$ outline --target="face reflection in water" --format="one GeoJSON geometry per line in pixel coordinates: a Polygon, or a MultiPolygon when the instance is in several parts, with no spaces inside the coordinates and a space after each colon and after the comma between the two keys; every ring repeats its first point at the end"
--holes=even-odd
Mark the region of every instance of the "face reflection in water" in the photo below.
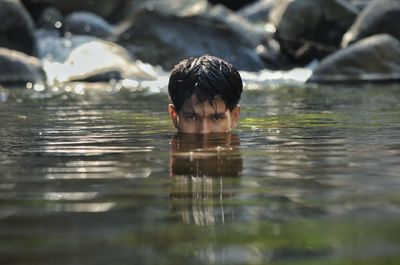
{"type": "Polygon", "coordinates": [[[184,223],[202,225],[212,225],[218,223],[224,223],[230,220],[234,219],[234,212],[226,206],[224,209],[224,201],[229,200],[234,196],[234,190],[239,186],[241,173],[243,166],[243,162],[238,148],[240,144],[239,138],[235,135],[230,133],[221,133],[217,134],[178,134],[173,137],[171,144],[170,169],[170,174],[173,179],[172,185],[170,191],[170,197],[173,201],[174,209],[181,216],[184,223]]]}

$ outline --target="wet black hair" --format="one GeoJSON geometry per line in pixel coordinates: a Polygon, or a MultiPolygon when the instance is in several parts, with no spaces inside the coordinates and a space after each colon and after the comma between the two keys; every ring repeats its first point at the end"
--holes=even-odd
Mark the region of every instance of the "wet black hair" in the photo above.
{"type": "Polygon", "coordinates": [[[237,105],[240,99],[243,88],[242,80],[239,73],[234,66],[219,58],[208,55],[204,55],[196,58],[192,57],[179,62],[173,69],[169,80],[168,89],[170,98],[178,113],[181,109],[185,101],[195,95],[200,103],[208,100],[211,106],[217,95],[222,99],[229,110],[232,111],[237,105]]]}

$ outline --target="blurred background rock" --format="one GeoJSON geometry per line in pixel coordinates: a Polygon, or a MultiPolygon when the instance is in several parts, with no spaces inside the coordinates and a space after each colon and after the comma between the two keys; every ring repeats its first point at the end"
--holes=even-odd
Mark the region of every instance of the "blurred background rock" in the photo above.
{"type": "MultiPolygon", "coordinates": [[[[396,0],[327,0],[323,1],[307,0],[242,0],[238,1],[210,0],[96,0],[73,0],[69,1],[53,0],[0,0],[0,15],[4,18],[0,28],[0,47],[21,52],[26,55],[36,57],[43,63],[53,62],[64,63],[60,58],[67,59],[70,52],[89,41],[107,41],[112,43],[131,58],[129,67],[134,67],[138,63],[146,63],[154,74],[154,67],[160,67],[166,71],[183,58],[205,54],[212,54],[233,63],[239,70],[254,72],[265,70],[288,70],[298,67],[314,67],[330,56],[340,52],[341,56],[353,56],[354,49],[343,53],[342,50],[364,38],[384,33],[398,39],[399,35],[396,26],[400,16],[400,2],[396,0]],[[78,42],[77,37],[86,36],[78,42]]],[[[350,66],[358,68],[357,72],[371,74],[366,80],[374,79],[387,81],[388,75],[383,76],[378,72],[369,72],[372,68],[364,69],[362,64],[350,66]]],[[[390,67],[390,71],[395,71],[400,64],[396,57],[382,57],[390,61],[383,63],[390,67]]],[[[397,45],[388,45],[387,50],[397,55],[397,45]]],[[[382,59],[369,57],[369,64],[382,59]]],[[[124,73],[118,73],[104,76],[124,76],[124,73]]],[[[4,58],[16,53],[1,53],[4,58]]],[[[358,49],[371,49],[364,44],[358,49]]],[[[7,80],[7,73],[3,74],[2,80],[7,80]]],[[[352,78],[347,75],[337,80],[352,78]]],[[[90,80],[90,71],[86,71],[90,80]]],[[[150,75],[141,73],[141,77],[150,75]]],[[[378,61],[376,65],[384,65],[378,61]]],[[[123,71],[132,73],[136,71],[123,71]]]]}

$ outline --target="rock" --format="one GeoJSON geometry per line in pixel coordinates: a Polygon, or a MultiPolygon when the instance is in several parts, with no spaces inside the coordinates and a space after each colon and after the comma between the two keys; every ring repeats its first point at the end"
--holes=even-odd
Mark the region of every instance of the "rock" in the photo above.
{"type": "Polygon", "coordinates": [[[4,48],[0,48],[0,84],[7,86],[12,85],[24,85],[29,82],[33,84],[38,84],[42,85],[46,83],[46,77],[45,73],[42,68],[41,62],[37,58],[33,57],[21,52],[4,48]]]}
{"type": "Polygon", "coordinates": [[[400,32],[399,28],[400,20],[400,1],[396,0],[376,0],[366,7],[360,14],[355,22],[343,37],[342,43],[342,47],[346,47],[350,44],[355,42],[363,38],[377,34],[384,33],[390,34],[400,40],[400,32]]]}
{"type": "Polygon", "coordinates": [[[270,21],[275,26],[276,30],[275,36],[280,43],[282,51],[289,55],[292,59],[300,64],[305,64],[316,58],[322,58],[334,52],[339,49],[342,36],[355,20],[357,13],[356,8],[350,4],[341,0],[326,0],[322,1],[308,0],[277,0],[270,14],[270,21]]]}
{"type": "Polygon", "coordinates": [[[364,39],[339,51],[324,59],[318,67],[316,68],[309,81],[318,83],[325,82],[346,82],[385,81],[391,81],[400,80],[400,42],[395,38],[386,34],[379,34],[364,39]]]}
{"type": "Polygon", "coordinates": [[[347,0],[360,11],[362,11],[367,5],[373,1],[374,0],[347,0]]]}
{"type": "Polygon", "coordinates": [[[79,35],[75,35],[68,37],[63,37],[59,35],[52,34],[52,32],[46,31],[41,31],[37,33],[41,35],[38,38],[39,58],[43,61],[64,63],[73,50],[79,46],[86,43],[99,41],[97,40],[99,39],[91,36],[79,35]]]}
{"type": "Polygon", "coordinates": [[[103,39],[107,39],[112,40],[114,35],[113,36],[113,32],[114,28],[109,23],[99,16],[92,13],[86,12],[74,12],[67,16],[65,20],[64,29],[65,33],[76,35],[87,35],[92,36],[103,39]]]}
{"type": "Polygon", "coordinates": [[[36,22],[37,29],[38,28],[47,31],[52,31],[58,34],[55,35],[58,35],[61,30],[61,29],[64,24],[64,18],[60,11],[58,9],[51,7],[47,8],[45,8],[36,22]]]}
{"type": "Polygon", "coordinates": [[[132,78],[139,79],[152,80],[157,77],[157,73],[155,69],[150,66],[138,61],[133,60],[129,53],[122,47],[111,42],[100,40],[93,40],[82,44],[73,49],[67,58],[64,63],[50,62],[46,64],[45,68],[48,73],[50,84],[57,83],[62,83],[74,81],[91,81],[106,82],[112,79],[132,78]]]}
{"type": "Polygon", "coordinates": [[[257,0],[233,0],[235,1],[229,0],[208,0],[210,3],[215,4],[220,4],[225,6],[233,10],[237,10],[245,6],[246,5],[254,3],[257,0]]]}
{"type": "Polygon", "coordinates": [[[54,7],[61,11],[65,15],[75,11],[86,11],[94,13],[102,17],[106,18],[110,18],[114,16],[121,9],[127,4],[131,2],[131,0],[70,0],[66,1],[58,0],[22,0],[28,9],[37,16],[37,12],[45,7],[54,7]]]}
{"type": "Polygon", "coordinates": [[[0,15],[1,19],[0,28],[0,47],[3,47],[23,52],[29,55],[36,55],[37,49],[34,34],[35,25],[32,19],[27,11],[21,3],[17,0],[0,0],[0,15]]]}
{"type": "Polygon", "coordinates": [[[207,0],[150,0],[136,0],[131,2],[129,6],[123,11],[121,11],[121,17],[124,17],[126,19],[125,23],[131,24],[132,20],[136,16],[135,14],[143,12],[143,10],[153,11],[158,12],[164,15],[169,15],[183,17],[194,15],[207,11],[209,5],[207,0]]]}
{"type": "Polygon", "coordinates": [[[160,65],[168,70],[181,59],[192,56],[198,56],[204,54],[210,54],[226,60],[234,64],[238,69],[252,71],[256,71],[279,63],[279,52],[269,45],[268,36],[263,28],[255,26],[226,8],[219,6],[212,8],[204,8],[201,0],[191,8],[187,7],[179,12],[155,6],[151,9],[143,8],[134,13],[129,20],[124,22],[119,29],[118,42],[132,52],[140,59],[155,65],[160,65]],[[261,55],[256,50],[263,52],[270,61],[266,63],[261,55]]]}
{"type": "Polygon", "coordinates": [[[264,23],[268,22],[269,18],[269,14],[273,7],[276,0],[260,0],[252,4],[247,5],[242,8],[238,10],[237,14],[241,16],[254,23],[264,23]]]}

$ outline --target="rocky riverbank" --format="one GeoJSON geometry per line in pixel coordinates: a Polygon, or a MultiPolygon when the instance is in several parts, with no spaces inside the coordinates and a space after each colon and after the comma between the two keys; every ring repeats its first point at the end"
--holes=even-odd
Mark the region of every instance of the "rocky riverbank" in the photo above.
{"type": "Polygon", "coordinates": [[[286,70],[315,65],[309,82],[375,82],[400,80],[400,34],[396,25],[400,18],[400,0],[258,0],[229,1],[215,0],[125,0],[111,1],[73,0],[69,1],[53,0],[0,0],[0,14],[4,21],[0,26],[0,83],[6,85],[30,82],[36,84],[51,85],[74,81],[106,81],[125,78],[147,80],[154,80],[160,71],[167,71],[181,59],[208,53],[222,58],[234,64],[240,70],[252,72],[267,70],[286,70]]]}

